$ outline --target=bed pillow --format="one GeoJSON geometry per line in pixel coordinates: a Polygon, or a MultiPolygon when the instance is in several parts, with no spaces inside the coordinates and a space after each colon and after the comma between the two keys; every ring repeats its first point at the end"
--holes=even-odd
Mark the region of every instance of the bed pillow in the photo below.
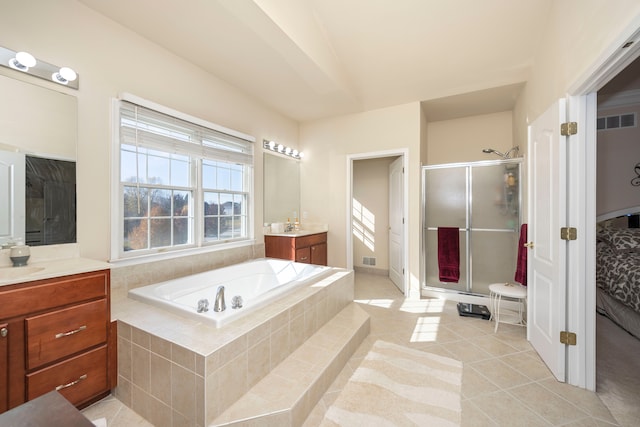
{"type": "Polygon", "coordinates": [[[640,250],[640,229],[636,228],[630,229],[623,229],[609,230],[609,234],[608,239],[616,250],[619,252],[627,252],[640,250]]]}

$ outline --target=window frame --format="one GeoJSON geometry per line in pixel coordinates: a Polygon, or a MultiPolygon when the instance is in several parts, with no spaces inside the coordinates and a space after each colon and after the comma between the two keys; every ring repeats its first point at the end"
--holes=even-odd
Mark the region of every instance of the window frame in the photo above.
{"type": "MultiPolygon", "coordinates": [[[[121,261],[159,257],[163,258],[249,245],[254,244],[254,223],[255,217],[254,196],[254,146],[255,138],[251,136],[189,115],[129,94],[122,94],[112,101],[112,112],[114,119],[112,123],[112,183],[111,200],[112,204],[111,227],[111,261],[121,261]],[[172,237],[170,246],[124,251],[124,187],[138,184],[123,181],[121,175],[121,145],[128,144],[121,134],[121,122],[123,103],[133,104],[191,125],[209,130],[216,135],[223,134],[221,142],[226,135],[235,140],[239,139],[247,143],[244,147],[247,151],[238,155],[243,161],[234,161],[234,152],[221,147],[215,140],[211,143],[210,138],[202,137],[200,145],[206,146],[202,153],[198,153],[197,144],[194,145],[196,153],[189,153],[190,165],[189,175],[191,180],[190,186],[170,185],[140,182],[140,188],[166,188],[182,191],[187,190],[192,192],[190,207],[192,211],[189,228],[194,230],[191,243],[174,246],[172,237]],[[234,191],[217,187],[216,191],[223,194],[241,194],[245,201],[242,218],[246,227],[246,236],[234,237],[227,239],[207,239],[204,234],[205,228],[203,162],[208,160],[218,162],[244,165],[244,172],[242,178],[244,188],[240,191],[234,191]],[[223,155],[228,152],[228,158],[211,156],[208,148],[223,155]]],[[[153,149],[159,148],[142,143],[138,146],[153,149]]],[[[168,144],[164,152],[173,153],[168,144]]],[[[175,212],[170,212],[172,219],[175,212]]],[[[239,216],[232,213],[232,218],[239,216]]]]}

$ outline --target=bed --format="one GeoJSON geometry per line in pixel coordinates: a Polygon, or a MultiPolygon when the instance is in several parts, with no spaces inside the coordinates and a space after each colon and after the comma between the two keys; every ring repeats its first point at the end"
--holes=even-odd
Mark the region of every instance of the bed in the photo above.
{"type": "Polygon", "coordinates": [[[608,220],[599,223],[597,234],[596,259],[597,309],[599,313],[604,314],[636,337],[640,338],[640,228],[626,228],[623,222],[608,220]]]}

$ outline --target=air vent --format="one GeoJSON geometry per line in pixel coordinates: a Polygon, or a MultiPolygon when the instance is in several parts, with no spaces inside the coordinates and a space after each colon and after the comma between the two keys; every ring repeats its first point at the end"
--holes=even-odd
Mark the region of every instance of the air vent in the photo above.
{"type": "Polygon", "coordinates": [[[628,114],[615,115],[611,116],[601,117],[597,119],[597,130],[601,130],[616,129],[623,128],[636,127],[636,113],[626,113],[628,114]]]}
{"type": "Polygon", "coordinates": [[[363,257],[363,264],[366,265],[371,266],[375,266],[376,264],[376,258],[374,257],[363,257]]]}

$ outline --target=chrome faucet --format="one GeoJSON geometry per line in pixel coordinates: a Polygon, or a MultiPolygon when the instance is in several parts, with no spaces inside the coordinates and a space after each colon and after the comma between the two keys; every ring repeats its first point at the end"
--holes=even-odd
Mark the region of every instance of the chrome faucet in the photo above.
{"type": "Polygon", "coordinates": [[[216,312],[220,312],[225,310],[226,308],[224,293],[225,286],[218,286],[215,298],[214,306],[213,310],[216,312]]]}

